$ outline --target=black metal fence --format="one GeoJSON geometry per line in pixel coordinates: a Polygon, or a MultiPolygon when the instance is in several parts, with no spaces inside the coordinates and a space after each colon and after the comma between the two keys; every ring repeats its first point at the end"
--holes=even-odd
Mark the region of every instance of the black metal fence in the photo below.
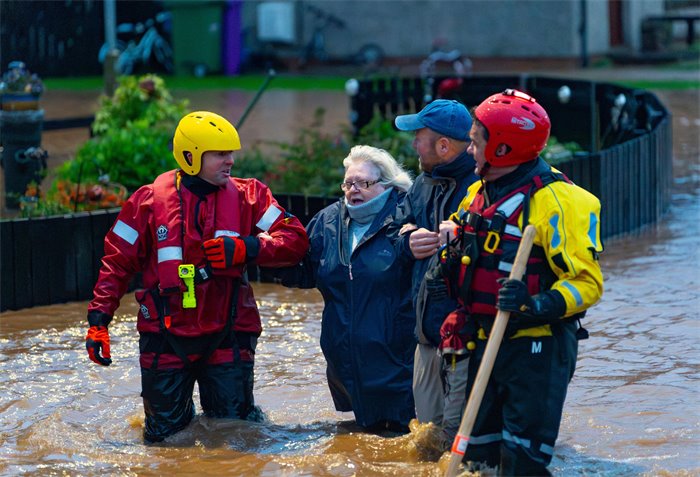
{"type": "MultiPolygon", "coordinates": [[[[92,298],[92,290],[97,278],[103,254],[104,237],[116,219],[120,208],[41,218],[4,220],[0,222],[0,267],[1,271],[0,296],[0,311],[11,310],[92,298]]],[[[306,224],[317,211],[337,200],[337,198],[309,197],[298,195],[276,195],[279,203],[306,224]]],[[[250,279],[255,280],[266,275],[255,267],[250,267],[249,272],[250,279]]]]}
{"type": "MultiPolygon", "coordinates": [[[[0,5],[0,65],[4,69],[11,60],[22,60],[32,72],[42,77],[97,75],[102,74],[102,66],[98,59],[100,49],[105,39],[104,28],[104,2],[92,0],[1,0],[0,5]]],[[[126,0],[118,0],[116,8],[116,23],[144,21],[163,9],[163,1],[126,0]]]]}
{"type": "MultiPolygon", "coordinates": [[[[571,160],[555,165],[576,183],[596,195],[601,201],[601,234],[605,238],[626,234],[656,221],[670,206],[672,179],[672,152],[671,115],[653,93],[612,84],[523,74],[508,76],[478,76],[462,78],[460,86],[452,89],[447,97],[459,100],[470,108],[479,104],[490,95],[508,88],[516,88],[530,93],[548,111],[552,124],[552,134],[561,142],[577,142],[586,152],[575,153],[571,160]]],[[[416,112],[437,95],[441,82],[453,78],[439,77],[428,81],[417,78],[363,80],[359,82],[357,94],[350,98],[353,129],[357,132],[372,119],[375,114],[390,118],[396,115],[416,112]]]]}
{"type": "MultiPolygon", "coordinates": [[[[671,116],[653,94],[645,91],[627,89],[616,85],[521,75],[509,77],[467,77],[455,96],[469,106],[475,105],[491,94],[510,87],[517,87],[529,92],[547,109],[552,120],[552,133],[562,141],[576,141],[589,151],[573,155],[572,159],[556,166],[578,184],[599,197],[602,203],[601,226],[603,238],[624,235],[656,221],[669,207],[671,198],[672,166],[671,116]]],[[[90,300],[102,257],[104,237],[116,218],[119,210],[102,210],[55,217],[0,221],[0,311],[79,300],[90,300]]],[[[427,85],[419,79],[391,79],[360,82],[358,94],[351,99],[354,127],[360,129],[377,112],[387,117],[420,110],[428,97],[436,92],[439,79],[435,83],[427,85]]],[[[306,224],[316,212],[338,199],[290,195],[276,195],[280,204],[306,224]]],[[[252,268],[249,272],[252,279],[266,279],[265,271],[252,268]]]]}

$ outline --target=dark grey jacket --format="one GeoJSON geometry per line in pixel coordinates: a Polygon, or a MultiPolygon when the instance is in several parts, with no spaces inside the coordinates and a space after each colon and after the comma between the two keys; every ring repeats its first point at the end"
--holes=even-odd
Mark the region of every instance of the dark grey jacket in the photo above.
{"type": "Polygon", "coordinates": [[[412,293],[417,316],[416,333],[420,343],[438,346],[440,339],[439,330],[445,317],[458,306],[456,301],[448,297],[443,279],[436,274],[434,278],[429,277],[438,262],[437,254],[423,260],[415,260],[409,247],[409,234],[399,235],[398,233],[404,224],[413,223],[419,228],[438,231],[440,222],[447,219],[451,213],[456,211],[461,200],[465,197],[468,186],[479,178],[474,172],[475,161],[466,151],[450,163],[436,166],[431,173],[423,173],[418,176],[398,209],[396,220],[389,228],[388,232],[400,254],[415,262],[412,271],[412,293]]]}

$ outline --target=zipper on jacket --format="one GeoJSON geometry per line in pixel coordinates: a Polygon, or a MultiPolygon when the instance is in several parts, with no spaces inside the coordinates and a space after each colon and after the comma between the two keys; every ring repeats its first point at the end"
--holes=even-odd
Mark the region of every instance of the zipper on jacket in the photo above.
{"type": "Polygon", "coordinates": [[[352,269],[352,263],[350,262],[348,266],[349,272],[349,277],[351,281],[353,280],[352,269]]]}

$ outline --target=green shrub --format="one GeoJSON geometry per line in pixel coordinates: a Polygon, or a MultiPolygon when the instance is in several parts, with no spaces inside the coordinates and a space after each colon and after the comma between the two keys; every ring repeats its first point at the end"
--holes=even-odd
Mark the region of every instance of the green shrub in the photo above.
{"type": "Polygon", "coordinates": [[[163,80],[154,74],[140,77],[126,76],[119,79],[120,84],[112,97],[102,96],[92,127],[93,137],[78,150],[74,159],[62,164],[57,177],[77,183],[97,182],[100,177],[108,176],[109,181],[123,184],[131,192],[144,184],[152,182],[156,176],[172,167],[172,154],[170,146],[173,133],[179,120],[186,112],[188,100],[174,101],[163,80]]]}
{"type": "Polygon", "coordinates": [[[582,152],[583,148],[577,143],[572,141],[570,142],[560,142],[555,136],[550,136],[544,149],[541,154],[542,158],[551,165],[555,165],[570,160],[575,152],[582,152]]]}

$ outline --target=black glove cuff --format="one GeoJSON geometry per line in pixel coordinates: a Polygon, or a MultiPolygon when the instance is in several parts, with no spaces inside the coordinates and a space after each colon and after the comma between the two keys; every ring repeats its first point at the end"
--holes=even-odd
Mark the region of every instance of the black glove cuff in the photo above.
{"type": "Polygon", "coordinates": [[[98,311],[94,310],[88,312],[87,317],[88,322],[90,326],[101,326],[108,327],[113,317],[105,313],[98,311]]]}
{"type": "Polygon", "coordinates": [[[538,318],[555,321],[564,317],[566,313],[566,302],[562,294],[556,290],[548,290],[533,297],[534,305],[533,315],[538,318]]]}
{"type": "Polygon", "coordinates": [[[246,262],[249,262],[253,260],[258,256],[260,248],[260,241],[257,237],[251,236],[247,236],[240,239],[245,243],[246,249],[246,262]]]}

